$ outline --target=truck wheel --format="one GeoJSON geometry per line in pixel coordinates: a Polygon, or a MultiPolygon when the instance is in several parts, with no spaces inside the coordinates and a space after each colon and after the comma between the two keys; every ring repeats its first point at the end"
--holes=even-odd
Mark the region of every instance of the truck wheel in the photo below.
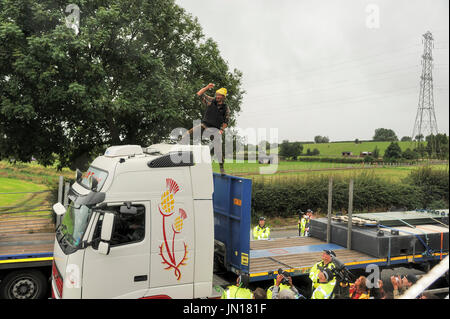
{"type": "Polygon", "coordinates": [[[18,270],[10,273],[1,280],[0,285],[0,299],[40,299],[44,298],[47,291],[47,283],[48,281],[45,277],[40,271],[34,270],[18,270]]]}

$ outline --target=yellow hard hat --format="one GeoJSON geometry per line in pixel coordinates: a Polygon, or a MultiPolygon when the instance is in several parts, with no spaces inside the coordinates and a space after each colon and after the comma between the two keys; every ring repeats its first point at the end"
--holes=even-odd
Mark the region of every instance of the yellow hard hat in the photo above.
{"type": "Polygon", "coordinates": [[[222,94],[220,95],[226,96],[227,94],[227,89],[225,88],[221,88],[216,91],[217,94],[222,94]]]}

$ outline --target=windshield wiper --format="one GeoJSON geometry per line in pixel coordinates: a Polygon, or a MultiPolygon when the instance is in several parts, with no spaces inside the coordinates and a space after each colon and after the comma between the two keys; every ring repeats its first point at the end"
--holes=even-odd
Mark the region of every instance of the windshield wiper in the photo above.
{"type": "Polygon", "coordinates": [[[63,224],[60,224],[59,228],[58,226],[59,231],[59,235],[61,236],[58,241],[61,244],[65,246],[71,246],[72,248],[76,248],[76,246],[72,245],[68,238],[72,238],[71,239],[73,242],[74,240],[73,236],[69,233],[68,232],[64,232],[64,230],[67,230],[67,226],[63,224]]]}

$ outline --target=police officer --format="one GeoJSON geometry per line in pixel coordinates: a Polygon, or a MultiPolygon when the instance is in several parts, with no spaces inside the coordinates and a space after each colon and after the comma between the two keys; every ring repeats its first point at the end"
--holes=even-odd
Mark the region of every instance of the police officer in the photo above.
{"type": "Polygon", "coordinates": [[[304,212],[300,211],[299,212],[299,218],[298,225],[299,235],[300,237],[304,237],[305,235],[307,219],[304,212]]]}
{"type": "Polygon", "coordinates": [[[336,278],[335,279],[334,271],[336,267],[337,266],[333,263],[332,258],[336,256],[335,252],[331,250],[324,250],[322,254],[322,260],[314,265],[311,269],[309,273],[309,278],[310,278],[312,282],[312,286],[313,292],[319,285],[319,275],[324,269],[328,269],[331,271],[333,278],[329,278],[331,279],[329,280],[334,279],[334,283],[336,278]]]}
{"type": "Polygon", "coordinates": [[[253,228],[253,237],[255,240],[259,240],[268,239],[270,234],[270,229],[269,227],[265,225],[265,219],[264,217],[260,217],[259,220],[259,224],[253,228]]]}
{"type": "Polygon", "coordinates": [[[232,285],[227,287],[227,289],[223,291],[221,298],[222,299],[253,299],[253,295],[252,291],[248,288],[248,276],[244,275],[239,275],[236,281],[236,285],[232,285]]]}
{"type": "Polygon", "coordinates": [[[305,225],[305,229],[304,236],[307,236],[307,238],[310,234],[310,222],[313,217],[313,211],[310,209],[308,209],[306,213],[305,220],[306,218],[305,225]]]}
{"type": "Polygon", "coordinates": [[[313,291],[311,299],[328,299],[332,298],[333,291],[335,287],[336,283],[336,280],[331,270],[327,268],[324,268],[323,270],[319,272],[318,277],[318,283],[317,287],[313,291]]]}

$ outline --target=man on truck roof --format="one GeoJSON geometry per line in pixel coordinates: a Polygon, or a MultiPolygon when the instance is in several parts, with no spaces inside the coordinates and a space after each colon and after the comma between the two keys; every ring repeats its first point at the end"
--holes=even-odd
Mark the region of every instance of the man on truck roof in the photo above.
{"type": "MultiPolygon", "coordinates": [[[[215,93],[215,97],[207,96],[206,91],[214,87],[214,83],[210,83],[201,89],[196,93],[198,97],[200,97],[202,104],[207,107],[200,125],[194,126],[185,134],[191,136],[195,130],[201,129],[201,134],[203,134],[204,130],[209,129],[218,130],[219,135],[223,134],[225,129],[228,125],[230,111],[225,101],[228,92],[226,88],[220,88],[215,93]]],[[[219,159],[220,173],[224,174],[224,153],[222,150],[222,142],[220,148],[221,155],[219,159]]],[[[211,141],[212,140],[218,137],[215,133],[215,137],[210,136],[211,141]]]]}

